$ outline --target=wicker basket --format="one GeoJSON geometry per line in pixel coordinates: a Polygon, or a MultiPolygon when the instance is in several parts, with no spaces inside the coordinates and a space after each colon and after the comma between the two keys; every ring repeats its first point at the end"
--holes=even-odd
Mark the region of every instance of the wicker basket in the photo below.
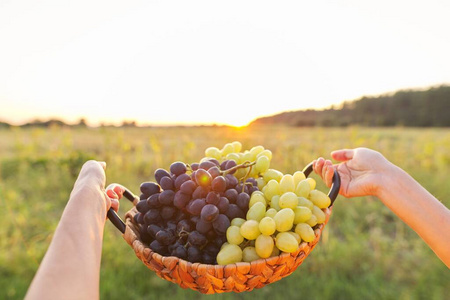
{"type": "MultiPolygon", "coordinates": [[[[330,207],[323,210],[326,216],[325,223],[316,226],[314,240],[308,243],[302,242],[294,253],[283,253],[278,256],[265,259],[261,259],[251,262],[240,262],[224,266],[220,265],[212,265],[197,263],[192,263],[174,256],[165,257],[155,252],[140,240],[138,227],[133,218],[138,210],[134,207],[125,214],[125,224],[112,209],[108,213],[108,217],[118,229],[122,231],[124,240],[134,249],[136,255],[144,264],[161,278],[177,284],[181,287],[198,291],[204,294],[209,294],[229,292],[242,292],[264,287],[266,285],[279,280],[289,275],[297,269],[318,243],[322,232],[331,215],[332,205],[338,193],[340,186],[340,178],[336,171],[331,189],[328,195],[332,201],[330,207]]],[[[136,203],[136,196],[126,190],[125,197],[136,203]]],[[[303,171],[307,177],[312,169],[311,163],[303,171]]]]}

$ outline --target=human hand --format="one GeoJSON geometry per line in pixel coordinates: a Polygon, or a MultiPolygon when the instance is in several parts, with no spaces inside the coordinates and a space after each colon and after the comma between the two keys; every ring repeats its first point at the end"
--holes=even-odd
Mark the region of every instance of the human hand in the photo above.
{"type": "Polygon", "coordinates": [[[341,177],[341,183],[340,194],[347,198],[370,195],[378,195],[380,189],[383,185],[383,178],[389,173],[389,169],[392,165],[385,157],[378,152],[367,148],[358,148],[354,149],[344,149],[331,152],[332,159],[342,162],[333,166],[332,162],[321,157],[313,162],[313,168],[316,173],[320,175],[329,188],[331,185],[335,168],[341,177]]]}

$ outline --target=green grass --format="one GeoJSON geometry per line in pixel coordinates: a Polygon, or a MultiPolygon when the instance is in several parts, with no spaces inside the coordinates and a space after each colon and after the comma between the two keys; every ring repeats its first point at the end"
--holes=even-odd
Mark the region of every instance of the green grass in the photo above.
{"type": "MultiPolygon", "coordinates": [[[[208,146],[221,147],[224,143],[239,139],[246,149],[259,144],[273,151],[272,167],[291,174],[319,156],[329,157],[331,150],[363,146],[375,149],[408,172],[448,207],[450,207],[450,186],[447,181],[450,168],[450,129],[382,128],[303,128],[269,127],[239,129],[214,127],[183,128],[167,128],[31,129],[0,130],[0,216],[2,223],[0,230],[0,299],[22,299],[49,244],[81,165],[90,158],[107,161],[107,183],[118,182],[137,192],[140,182],[153,179],[153,171],[159,167],[167,167],[175,160],[190,162],[199,161],[208,146]]],[[[111,224],[106,224],[102,261],[100,286],[102,299],[159,299],[163,297],[176,299],[445,299],[450,279],[450,272],[419,237],[376,199],[370,197],[353,199],[337,198],[330,221],[323,232],[321,240],[313,252],[293,274],[261,289],[238,294],[234,293],[207,296],[191,290],[185,290],[156,276],[135,257],[134,252],[111,224]]],[[[131,203],[122,202],[120,214],[131,208],[131,203]]],[[[327,190],[319,180],[318,189],[327,190]]]]}

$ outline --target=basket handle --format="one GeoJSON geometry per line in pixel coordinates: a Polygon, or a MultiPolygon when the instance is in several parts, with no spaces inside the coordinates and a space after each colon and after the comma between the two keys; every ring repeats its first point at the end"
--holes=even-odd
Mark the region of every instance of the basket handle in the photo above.
{"type": "MultiPolygon", "coordinates": [[[[125,233],[126,224],[123,221],[114,210],[115,209],[110,208],[107,213],[108,218],[113,224],[117,229],[123,233],[125,233]]],[[[124,197],[133,203],[139,201],[139,198],[126,188],[124,189],[123,195],[124,197]]]]}
{"type": "MultiPolygon", "coordinates": [[[[340,176],[336,169],[335,171],[334,169],[334,174],[332,179],[332,183],[328,196],[330,198],[331,202],[332,203],[328,206],[330,207],[332,206],[335,200],[339,193],[341,182],[340,176]]],[[[313,170],[313,164],[312,162],[306,166],[303,170],[303,172],[307,178],[313,170]]]]}

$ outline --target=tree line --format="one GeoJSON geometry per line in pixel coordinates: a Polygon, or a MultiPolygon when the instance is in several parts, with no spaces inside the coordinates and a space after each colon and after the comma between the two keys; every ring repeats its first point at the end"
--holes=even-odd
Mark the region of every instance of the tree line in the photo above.
{"type": "Polygon", "coordinates": [[[372,126],[397,126],[420,127],[450,127],[450,86],[433,87],[426,90],[402,90],[392,94],[387,94],[370,97],[365,96],[357,100],[344,102],[340,109],[332,108],[321,110],[303,110],[286,112],[271,116],[259,118],[252,122],[251,125],[266,124],[283,124],[293,126],[347,126],[351,125],[372,126]]]}

